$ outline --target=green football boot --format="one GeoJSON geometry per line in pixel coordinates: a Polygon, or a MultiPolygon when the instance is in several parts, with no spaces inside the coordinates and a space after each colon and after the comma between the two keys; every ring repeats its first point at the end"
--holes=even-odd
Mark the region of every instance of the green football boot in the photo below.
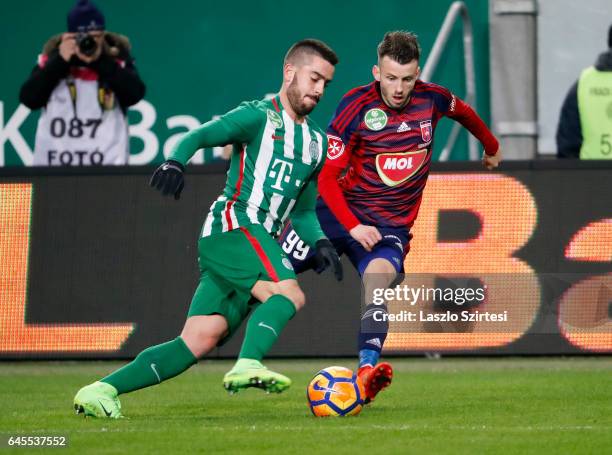
{"type": "Polygon", "coordinates": [[[93,417],[118,419],[124,417],[121,413],[121,405],[117,395],[117,390],[110,384],[98,381],[84,387],[78,391],[74,399],[74,408],[77,414],[82,414],[86,417],[90,416],[93,417]]]}
{"type": "Polygon", "coordinates": [[[224,376],[223,383],[224,388],[231,394],[235,393],[243,389],[251,387],[259,388],[264,390],[268,393],[279,393],[285,390],[291,386],[291,380],[287,377],[278,373],[269,370],[258,361],[250,359],[239,359],[233,368],[224,376]]]}

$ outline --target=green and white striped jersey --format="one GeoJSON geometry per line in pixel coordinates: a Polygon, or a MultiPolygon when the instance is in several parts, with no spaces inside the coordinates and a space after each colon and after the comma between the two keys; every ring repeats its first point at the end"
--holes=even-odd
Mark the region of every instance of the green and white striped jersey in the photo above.
{"type": "MultiPolygon", "coordinates": [[[[327,137],[323,130],[307,117],[302,124],[296,124],[283,109],[278,96],[269,100],[247,102],[217,119],[202,126],[198,134],[209,143],[221,140],[234,144],[234,152],[232,156],[226,184],[223,192],[212,204],[203,226],[201,237],[232,230],[251,223],[260,224],[273,236],[277,235],[294,207],[304,188],[322,167],[327,149],[327,137]]],[[[189,159],[182,156],[180,144],[170,157],[185,163],[189,159]]],[[[198,146],[204,145],[200,139],[198,146]]]]}

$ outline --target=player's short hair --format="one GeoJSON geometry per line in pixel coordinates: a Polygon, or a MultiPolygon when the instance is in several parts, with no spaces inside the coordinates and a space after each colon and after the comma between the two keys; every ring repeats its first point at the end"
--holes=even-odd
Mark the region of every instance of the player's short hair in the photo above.
{"type": "Polygon", "coordinates": [[[316,55],[327,61],[334,66],[338,64],[339,60],[336,54],[328,45],[321,41],[316,39],[304,39],[293,44],[285,56],[284,61],[285,64],[289,62],[294,63],[299,59],[307,55],[316,55]]]}
{"type": "Polygon", "coordinates": [[[406,64],[413,60],[419,60],[420,56],[420,48],[417,37],[414,33],[403,31],[392,31],[385,34],[383,39],[379,44],[377,48],[378,56],[379,60],[386,56],[387,56],[401,64],[406,64]]]}

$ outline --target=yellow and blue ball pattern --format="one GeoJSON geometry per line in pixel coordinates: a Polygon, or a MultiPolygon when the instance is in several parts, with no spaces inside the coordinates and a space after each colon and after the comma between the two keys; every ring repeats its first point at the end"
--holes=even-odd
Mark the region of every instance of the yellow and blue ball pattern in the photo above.
{"type": "Polygon", "coordinates": [[[310,408],[313,414],[318,417],[333,416],[341,416],[356,415],[361,411],[365,394],[363,385],[358,377],[350,369],[338,366],[332,366],[319,371],[311,381],[307,388],[307,396],[310,408]]]}

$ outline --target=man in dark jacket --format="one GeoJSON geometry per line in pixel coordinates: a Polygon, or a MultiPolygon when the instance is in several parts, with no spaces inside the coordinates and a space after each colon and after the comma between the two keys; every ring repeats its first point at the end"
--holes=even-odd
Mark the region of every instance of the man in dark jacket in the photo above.
{"type": "Polygon", "coordinates": [[[105,31],[105,20],[101,11],[88,0],[79,0],[67,16],[68,32],[50,38],[45,45],[36,65],[27,81],[23,85],[20,92],[20,101],[31,109],[42,109],[38,124],[34,154],[34,165],[51,166],[120,165],[127,164],[129,139],[126,109],[144,97],[145,87],[137,72],[130,54],[130,43],[126,37],[105,31]]]}
{"type": "Polygon", "coordinates": [[[599,55],[595,65],[582,71],[580,78],[571,87],[565,99],[562,107],[556,137],[558,158],[600,159],[612,159],[612,24],[608,32],[608,50],[599,55]]]}

